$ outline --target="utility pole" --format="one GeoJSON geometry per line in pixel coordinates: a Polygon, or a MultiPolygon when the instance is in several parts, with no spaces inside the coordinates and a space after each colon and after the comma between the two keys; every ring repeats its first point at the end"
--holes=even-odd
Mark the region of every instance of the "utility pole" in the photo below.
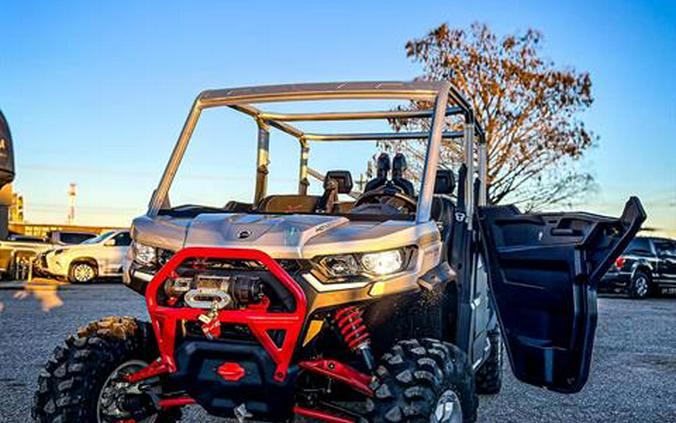
{"type": "Polygon", "coordinates": [[[75,217],[76,198],[77,194],[76,185],[75,183],[70,183],[68,191],[69,209],[67,219],[68,224],[71,225],[74,223],[75,217]]]}

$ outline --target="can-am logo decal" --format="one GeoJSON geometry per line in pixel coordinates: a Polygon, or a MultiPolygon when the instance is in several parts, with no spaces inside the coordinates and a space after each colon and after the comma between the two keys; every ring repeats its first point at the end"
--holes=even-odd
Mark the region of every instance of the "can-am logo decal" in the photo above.
{"type": "Polygon", "coordinates": [[[242,230],[244,231],[240,231],[237,236],[238,239],[246,239],[250,237],[251,235],[251,231],[247,230],[242,230]]]}

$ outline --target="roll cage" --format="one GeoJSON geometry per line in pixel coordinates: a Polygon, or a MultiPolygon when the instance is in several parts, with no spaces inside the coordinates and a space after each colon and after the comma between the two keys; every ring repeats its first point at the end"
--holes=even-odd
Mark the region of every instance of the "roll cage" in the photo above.
{"type": "Polygon", "coordinates": [[[445,81],[414,81],[410,82],[349,82],[296,84],[209,90],[201,92],[194,102],[158,186],[154,192],[147,213],[151,217],[155,217],[167,202],[168,192],[201,114],[202,110],[217,107],[228,107],[251,116],[258,126],[255,202],[266,196],[269,158],[270,128],[274,128],[298,139],[300,150],[298,194],[306,195],[309,184],[308,177],[311,171],[308,165],[311,142],[358,141],[406,141],[427,139],[426,155],[417,202],[416,223],[423,223],[430,220],[432,201],[442,139],[458,140],[462,142],[467,173],[465,192],[465,207],[471,229],[475,201],[481,206],[486,204],[486,144],[483,130],[476,120],[469,104],[456,87],[445,81]],[[404,100],[419,101],[433,104],[433,108],[426,110],[396,110],[308,113],[279,113],[263,110],[254,106],[263,103],[310,101],[322,101],[326,100],[404,100]],[[313,121],[328,121],[418,119],[430,118],[429,131],[405,132],[349,133],[313,133],[305,132],[292,125],[292,122],[313,121]],[[447,116],[463,116],[462,130],[452,131],[447,129],[447,116]],[[479,181],[478,198],[473,199],[475,179],[479,181]]]}

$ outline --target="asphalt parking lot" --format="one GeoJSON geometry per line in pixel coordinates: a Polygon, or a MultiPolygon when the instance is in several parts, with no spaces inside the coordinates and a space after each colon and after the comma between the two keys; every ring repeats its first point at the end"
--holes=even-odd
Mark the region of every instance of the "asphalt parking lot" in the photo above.
{"type": "MultiPolygon", "coordinates": [[[[641,301],[634,301],[619,297],[604,297],[599,300],[599,322],[591,374],[588,384],[580,394],[566,396],[523,385],[513,380],[509,368],[505,368],[506,380],[501,394],[493,397],[481,397],[480,422],[676,422],[676,298],[658,298],[641,301]]],[[[27,420],[38,373],[56,345],[81,325],[104,316],[119,314],[145,317],[143,299],[119,284],[103,284],[92,286],[57,286],[49,283],[35,284],[27,288],[0,281],[0,422],[18,422],[27,420]]],[[[187,412],[183,422],[216,422],[221,420],[208,418],[196,407],[187,412]]]]}

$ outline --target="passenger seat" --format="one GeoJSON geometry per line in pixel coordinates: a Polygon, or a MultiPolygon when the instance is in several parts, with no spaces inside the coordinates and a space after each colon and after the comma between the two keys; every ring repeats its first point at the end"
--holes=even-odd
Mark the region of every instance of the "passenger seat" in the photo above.
{"type": "Polygon", "coordinates": [[[415,190],[413,184],[409,180],[405,179],[404,174],[407,169],[407,164],[405,156],[401,153],[397,153],[394,157],[392,163],[392,183],[396,186],[402,190],[405,195],[411,198],[415,198],[415,190]]]}
{"type": "Polygon", "coordinates": [[[353,185],[351,174],[349,171],[342,170],[333,170],[326,173],[324,180],[324,193],[319,199],[314,210],[318,213],[333,213],[335,207],[339,205],[338,198],[338,194],[348,194],[352,191],[353,185]]]}
{"type": "Polygon", "coordinates": [[[438,223],[440,231],[443,248],[443,257],[448,257],[450,253],[453,234],[453,229],[455,221],[455,205],[449,196],[453,194],[455,187],[455,177],[452,170],[438,169],[435,184],[434,195],[432,203],[431,217],[438,223]]]}

